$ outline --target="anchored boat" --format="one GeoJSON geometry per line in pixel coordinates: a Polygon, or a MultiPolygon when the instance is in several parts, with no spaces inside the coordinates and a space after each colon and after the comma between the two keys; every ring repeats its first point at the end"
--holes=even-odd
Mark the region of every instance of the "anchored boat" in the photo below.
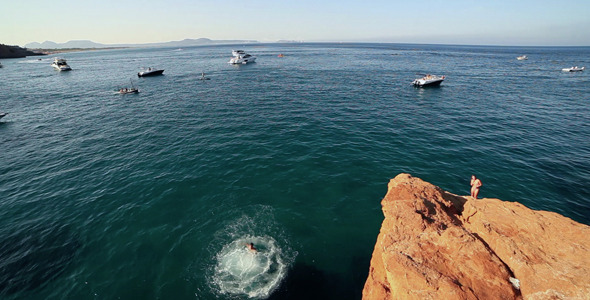
{"type": "Polygon", "coordinates": [[[138,77],[143,77],[152,76],[163,75],[164,70],[162,69],[154,69],[150,67],[142,71],[138,72],[138,77]]]}
{"type": "Polygon", "coordinates": [[[439,86],[445,78],[445,76],[440,76],[428,74],[421,78],[415,79],[412,84],[415,86],[421,87],[434,86],[439,86]]]}
{"type": "Polygon", "coordinates": [[[563,68],[562,71],[567,72],[579,72],[584,71],[585,67],[578,68],[576,65],[575,67],[567,68],[563,68]]]}

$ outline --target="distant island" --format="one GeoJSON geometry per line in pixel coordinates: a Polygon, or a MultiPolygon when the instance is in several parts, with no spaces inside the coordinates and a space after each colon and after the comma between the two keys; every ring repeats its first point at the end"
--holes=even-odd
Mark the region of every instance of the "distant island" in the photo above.
{"type": "Polygon", "coordinates": [[[0,44],[0,58],[22,58],[27,56],[44,55],[46,55],[45,54],[29,50],[28,49],[17,46],[15,46],[0,44]]]}
{"type": "Polygon", "coordinates": [[[84,51],[106,50],[121,49],[130,48],[128,47],[102,47],[100,48],[38,48],[34,49],[35,52],[44,55],[48,55],[60,53],[61,53],[84,51]]]}
{"type": "Polygon", "coordinates": [[[74,40],[63,43],[57,43],[50,41],[46,41],[42,43],[34,42],[26,44],[25,47],[31,49],[43,49],[47,50],[52,49],[84,49],[121,48],[144,47],[182,47],[206,45],[233,44],[246,43],[258,43],[258,41],[252,40],[213,40],[206,38],[201,38],[197,39],[186,39],[179,41],[175,41],[156,43],[130,44],[104,44],[98,43],[88,40],[74,40]]]}

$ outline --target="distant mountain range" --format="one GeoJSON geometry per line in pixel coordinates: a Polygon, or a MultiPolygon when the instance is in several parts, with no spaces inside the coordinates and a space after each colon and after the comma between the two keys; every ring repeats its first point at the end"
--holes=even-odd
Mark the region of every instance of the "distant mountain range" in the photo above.
{"type": "Polygon", "coordinates": [[[204,45],[225,44],[252,43],[258,43],[258,41],[252,40],[213,40],[206,38],[200,38],[198,39],[186,39],[179,41],[174,41],[158,43],[130,44],[102,44],[87,40],[74,40],[63,43],[57,43],[50,41],[46,41],[42,43],[34,42],[26,44],[25,47],[29,49],[58,49],[81,48],[101,48],[124,47],[183,47],[204,45]]]}

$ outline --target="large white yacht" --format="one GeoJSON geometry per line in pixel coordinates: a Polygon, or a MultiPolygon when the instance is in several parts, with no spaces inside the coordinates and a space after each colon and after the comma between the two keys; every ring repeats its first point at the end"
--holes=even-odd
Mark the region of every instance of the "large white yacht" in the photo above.
{"type": "Polygon", "coordinates": [[[55,68],[60,71],[67,71],[71,70],[71,68],[67,63],[65,59],[61,58],[54,58],[54,60],[52,64],[51,65],[55,68]]]}
{"type": "Polygon", "coordinates": [[[232,53],[233,56],[228,63],[231,64],[244,64],[251,63],[255,62],[256,58],[256,57],[246,53],[242,50],[233,50],[232,53]]]}

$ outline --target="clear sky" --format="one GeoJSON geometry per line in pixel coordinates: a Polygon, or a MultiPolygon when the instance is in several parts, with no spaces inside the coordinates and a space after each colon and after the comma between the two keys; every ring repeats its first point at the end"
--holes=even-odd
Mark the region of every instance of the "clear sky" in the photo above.
{"type": "Polygon", "coordinates": [[[309,42],[375,42],[498,45],[553,45],[590,46],[590,0],[494,0],[490,1],[448,0],[423,0],[419,1],[381,0],[372,1],[348,0],[333,1],[311,0],[251,0],[245,1],[225,0],[42,0],[0,0],[0,43],[23,46],[31,42],[42,42],[47,40],[62,43],[71,40],[89,40],[105,44],[162,42],[192,38],[256,40],[263,42],[273,42],[279,40],[297,40],[309,42]]]}

